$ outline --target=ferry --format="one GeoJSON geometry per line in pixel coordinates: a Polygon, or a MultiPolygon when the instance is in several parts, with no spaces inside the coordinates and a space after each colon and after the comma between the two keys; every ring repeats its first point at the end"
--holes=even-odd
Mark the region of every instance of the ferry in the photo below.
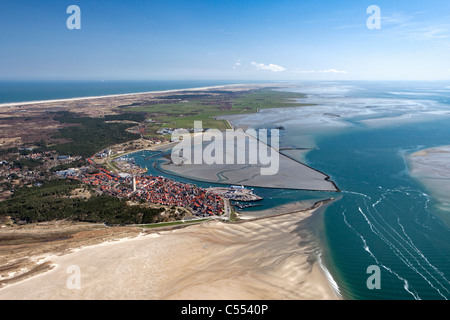
{"type": "Polygon", "coordinates": [[[234,205],[240,210],[241,210],[252,207],[261,206],[262,206],[262,203],[251,203],[241,204],[238,202],[237,201],[234,205]]]}

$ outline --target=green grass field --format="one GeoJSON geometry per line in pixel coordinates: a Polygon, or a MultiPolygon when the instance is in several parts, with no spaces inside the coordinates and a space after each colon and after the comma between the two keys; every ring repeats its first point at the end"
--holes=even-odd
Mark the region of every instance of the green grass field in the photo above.
{"type": "Polygon", "coordinates": [[[191,98],[187,95],[183,97],[184,101],[174,101],[174,103],[164,103],[146,106],[133,106],[123,108],[128,111],[141,112],[145,112],[148,118],[153,120],[155,123],[149,123],[147,129],[147,135],[154,135],[160,128],[193,128],[195,121],[202,121],[203,128],[212,128],[222,130],[229,129],[228,123],[223,120],[214,119],[219,116],[230,115],[254,113],[261,109],[286,107],[303,106],[290,99],[303,98],[304,94],[277,91],[268,89],[261,89],[248,92],[222,92],[217,94],[201,95],[196,95],[191,98]]]}
{"type": "Polygon", "coordinates": [[[171,226],[182,225],[190,224],[194,223],[198,223],[203,222],[209,220],[208,217],[207,219],[203,219],[188,221],[176,221],[172,222],[162,223],[149,224],[141,226],[141,227],[146,228],[154,228],[171,226]]]}

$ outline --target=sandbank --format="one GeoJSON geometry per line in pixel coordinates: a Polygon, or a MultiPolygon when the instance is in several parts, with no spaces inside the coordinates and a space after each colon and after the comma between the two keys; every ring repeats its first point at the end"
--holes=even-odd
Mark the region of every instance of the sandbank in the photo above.
{"type": "Polygon", "coordinates": [[[64,255],[48,255],[44,257],[45,261],[55,267],[51,270],[0,289],[0,299],[118,299],[178,299],[201,300],[256,299],[265,300],[278,299],[293,300],[340,299],[339,295],[330,283],[320,262],[320,249],[314,236],[305,225],[315,212],[313,209],[284,215],[232,224],[215,221],[171,231],[164,231],[148,233],[144,232],[136,237],[84,247],[64,255]],[[67,285],[72,265],[80,269],[80,289],[74,289],[67,285]]]}
{"type": "MultiPolygon", "coordinates": [[[[169,162],[161,166],[163,170],[173,174],[192,179],[207,182],[223,184],[241,185],[253,187],[258,187],[288,189],[322,191],[339,192],[338,188],[329,176],[279,152],[279,150],[266,144],[244,132],[235,131],[237,139],[230,141],[224,138],[223,144],[217,144],[222,151],[225,159],[228,156],[233,160],[231,164],[224,161],[222,163],[204,164],[206,163],[195,164],[193,159],[189,159],[190,163],[177,164],[169,162]],[[262,168],[268,168],[270,165],[264,165],[259,162],[255,164],[251,164],[248,160],[252,151],[249,143],[259,144],[259,148],[264,145],[264,152],[270,149],[273,170],[267,174],[263,174],[262,168]],[[237,154],[243,154],[247,160],[245,164],[237,164],[236,158],[237,154]],[[237,142],[238,138],[243,141],[247,140],[246,144],[242,145],[237,142]]],[[[194,142],[190,145],[191,149],[189,153],[193,155],[197,147],[206,149],[201,140],[197,142],[193,138],[194,142]]],[[[207,132],[203,134],[203,141],[209,141],[213,140],[211,133],[207,132]]],[[[177,159],[178,154],[172,153],[172,161],[177,159]]],[[[183,155],[179,159],[186,159],[183,155]]]]}
{"type": "MultiPolygon", "coordinates": [[[[445,211],[450,211],[450,198],[448,192],[450,189],[450,146],[441,146],[432,148],[420,150],[406,157],[408,164],[411,176],[415,178],[422,183],[439,202],[438,207],[439,208],[445,211]]],[[[444,220],[450,225],[450,220],[447,215],[444,220]]]]}

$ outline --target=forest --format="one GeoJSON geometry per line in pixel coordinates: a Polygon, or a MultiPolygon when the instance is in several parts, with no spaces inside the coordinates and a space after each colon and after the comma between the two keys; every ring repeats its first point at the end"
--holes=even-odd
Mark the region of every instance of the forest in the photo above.
{"type": "Polygon", "coordinates": [[[166,210],[164,207],[157,208],[153,208],[143,205],[128,206],[125,199],[120,199],[106,195],[98,195],[86,185],[76,180],[66,179],[55,179],[53,180],[44,182],[39,186],[24,186],[15,191],[14,195],[9,199],[0,203],[0,218],[11,217],[15,223],[31,223],[65,219],[73,221],[77,221],[97,223],[103,223],[110,225],[143,224],[159,222],[160,214],[166,210]],[[76,197],[72,196],[74,190],[79,188],[89,191],[90,197],[76,197]]]}
{"type": "Polygon", "coordinates": [[[115,115],[108,115],[102,118],[81,117],[69,112],[58,112],[54,119],[60,122],[72,125],[59,129],[58,133],[54,134],[53,138],[67,140],[70,142],[54,145],[48,148],[56,151],[60,154],[75,156],[80,156],[87,158],[107,147],[112,145],[126,142],[138,139],[138,135],[125,131],[127,129],[136,125],[132,123],[108,122],[109,121],[131,121],[140,122],[145,120],[145,113],[126,113],[115,115]]]}

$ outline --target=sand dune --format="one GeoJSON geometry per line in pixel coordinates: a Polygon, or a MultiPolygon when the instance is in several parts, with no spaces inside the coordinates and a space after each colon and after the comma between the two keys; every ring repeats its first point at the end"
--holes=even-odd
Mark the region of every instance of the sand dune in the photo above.
{"type": "Polygon", "coordinates": [[[177,230],[142,235],[135,238],[121,240],[83,248],[62,256],[50,256],[45,259],[55,265],[54,269],[24,281],[0,289],[0,299],[335,299],[339,298],[333,290],[317,263],[315,257],[319,250],[315,240],[303,225],[313,211],[303,211],[298,213],[235,224],[226,224],[219,222],[211,222],[177,230]],[[75,265],[79,267],[81,278],[81,289],[69,289],[66,284],[71,274],[67,273],[68,268],[75,265]]]}
{"type": "Polygon", "coordinates": [[[223,90],[245,90],[249,88],[258,88],[270,86],[275,84],[234,84],[214,86],[200,87],[196,88],[178,89],[163,90],[155,91],[143,92],[129,93],[115,94],[96,96],[78,97],[72,98],[56,99],[46,100],[24,101],[20,102],[0,103],[0,107],[10,107],[31,105],[40,104],[53,103],[57,103],[75,101],[93,100],[104,99],[117,98],[136,97],[138,98],[142,96],[153,95],[157,95],[174,93],[187,92],[192,92],[218,89],[223,90]]]}

